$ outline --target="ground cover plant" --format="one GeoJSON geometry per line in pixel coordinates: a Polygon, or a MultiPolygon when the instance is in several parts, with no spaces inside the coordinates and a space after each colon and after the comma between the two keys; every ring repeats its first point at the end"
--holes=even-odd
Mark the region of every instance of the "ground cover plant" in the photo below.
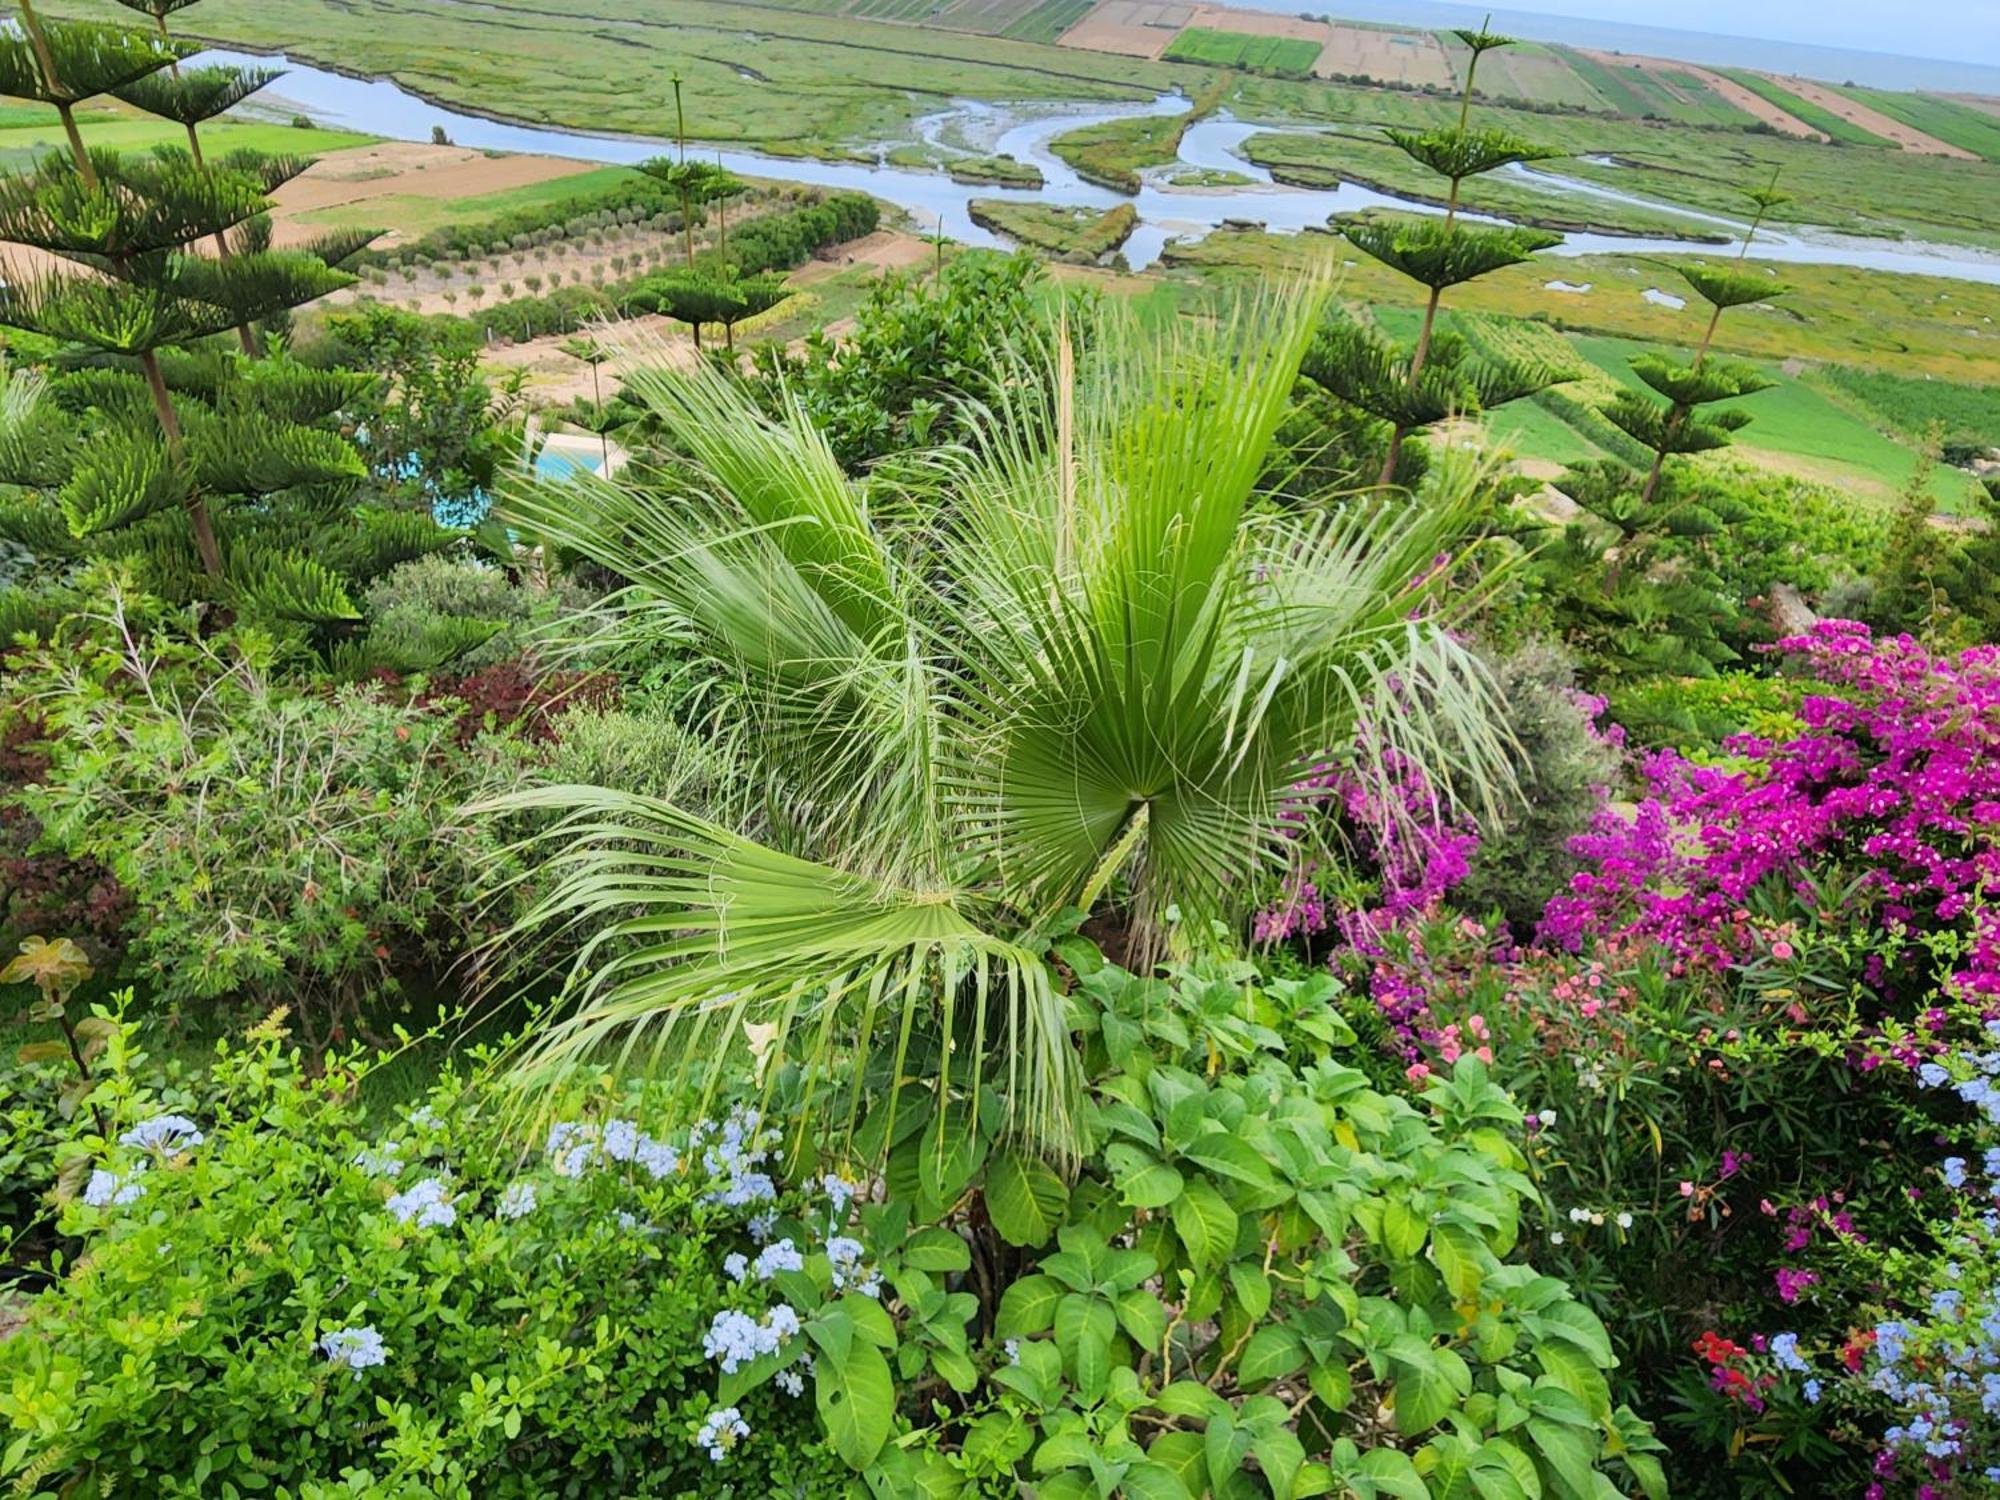
{"type": "Polygon", "coordinates": [[[1167,60],[1192,62],[1282,76],[1303,77],[1310,75],[1320,52],[1322,43],[1298,38],[1246,34],[1201,27],[1190,27],[1178,33],[1163,55],[1167,60]]]}

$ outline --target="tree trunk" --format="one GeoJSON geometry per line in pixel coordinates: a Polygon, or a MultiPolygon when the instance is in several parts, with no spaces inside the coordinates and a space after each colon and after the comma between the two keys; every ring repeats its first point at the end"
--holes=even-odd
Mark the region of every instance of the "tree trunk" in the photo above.
{"type": "MultiPolygon", "coordinates": [[[[185,454],[182,433],[154,351],[147,350],[139,357],[172,460],[177,466],[184,464],[185,454]]],[[[222,559],[203,497],[191,487],[187,505],[194,532],[197,549],[205,571],[212,579],[223,577],[222,559]]]]}
{"type": "Polygon", "coordinates": [[[1442,288],[1432,288],[1430,294],[1419,336],[1410,364],[1409,379],[1412,385],[1423,370],[1433,341],[1436,320],[1440,305],[1442,288]]]}
{"type": "Polygon", "coordinates": [[[73,112],[72,106],[65,103],[57,106],[79,172],[86,186],[94,190],[99,184],[95,169],[91,163],[73,112]]]}
{"type": "Polygon", "coordinates": [[[1393,424],[1386,457],[1378,481],[1378,487],[1387,488],[1393,484],[1400,457],[1400,446],[1405,434],[1405,429],[1399,424],[1393,424]]]}

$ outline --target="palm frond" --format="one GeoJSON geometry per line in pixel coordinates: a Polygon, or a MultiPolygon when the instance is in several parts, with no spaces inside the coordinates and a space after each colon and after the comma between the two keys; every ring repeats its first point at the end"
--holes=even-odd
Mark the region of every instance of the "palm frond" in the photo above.
{"type": "Polygon", "coordinates": [[[523,848],[557,850],[538,871],[550,888],[509,939],[581,937],[562,1015],[534,1035],[518,1064],[518,1079],[540,1090],[592,1068],[643,1066],[689,1085],[714,1086],[713,1063],[734,1046],[745,1021],[778,1026],[772,1056],[804,1063],[821,1076],[868,1069],[875,1038],[884,1028],[907,1040],[908,1024],[875,1025],[886,1012],[935,1012],[944,1035],[969,1034],[975,1057],[991,1046],[1004,1061],[1003,1077],[1016,1131],[1041,1145],[1058,1149],[1074,1142],[1078,1071],[1062,1007],[1039,956],[987,925],[974,895],[949,888],[915,889],[781,853],[662,801],[598,788],[561,785],[515,794],[474,811],[558,818],[523,848]]]}

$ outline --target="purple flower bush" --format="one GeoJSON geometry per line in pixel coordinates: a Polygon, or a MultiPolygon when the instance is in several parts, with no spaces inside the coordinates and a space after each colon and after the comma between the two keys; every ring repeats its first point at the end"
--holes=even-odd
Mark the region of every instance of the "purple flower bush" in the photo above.
{"type": "Polygon", "coordinates": [[[1578,1284],[1605,1288],[1600,1306],[1650,1410],[1684,1431],[1690,1461],[1676,1492],[1717,1495],[1837,1483],[1855,1495],[1990,1493],[2000,1473],[2000,1199],[2000,1040],[1981,1029],[2000,1014],[2000,847],[2000,647],[1940,654],[1907,637],[1876,639],[1864,626],[1832,620],[1771,647],[1801,686],[1788,731],[1730,738],[1708,757],[1661,750],[1636,762],[1637,797],[1605,801],[1571,850],[1581,863],[1525,946],[1450,903],[1481,835],[1407,770],[1387,794],[1329,773],[1313,789],[1379,877],[1347,893],[1302,858],[1259,936],[1335,935],[1332,964],[1356,979],[1413,1082],[1475,1047],[1521,1104],[1551,1262],[1578,1284]],[[1950,1043],[1968,1016],[1978,1045],[1950,1043]]]}

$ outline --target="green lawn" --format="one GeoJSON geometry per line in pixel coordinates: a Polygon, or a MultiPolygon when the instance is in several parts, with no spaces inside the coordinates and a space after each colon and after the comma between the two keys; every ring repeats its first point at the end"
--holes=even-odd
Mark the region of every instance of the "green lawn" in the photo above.
{"type": "MultiPolygon", "coordinates": [[[[1736,435],[1736,448],[1748,457],[1759,457],[1823,482],[1849,486],[1857,498],[1881,504],[1909,481],[1919,461],[1915,449],[1888,437],[1874,425],[1832,400],[1810,381],[1787,376],[1768,364],[1763,367],[1779,382],[1770,390],[1729,403],[1751,414],[1753,421],[1736,435]]],[[[1581,355],[1616,380],[1635,391],[1646,389],[1631,372],[1629,359],[1652,346],[1627,340],[1580,334],[1572,340],[1581,355]]],[[[1971,480],[1959,471],[1939,470],[1930,486],[1942,509],[1961,511],[1970,499],[1971,480]]]]}

